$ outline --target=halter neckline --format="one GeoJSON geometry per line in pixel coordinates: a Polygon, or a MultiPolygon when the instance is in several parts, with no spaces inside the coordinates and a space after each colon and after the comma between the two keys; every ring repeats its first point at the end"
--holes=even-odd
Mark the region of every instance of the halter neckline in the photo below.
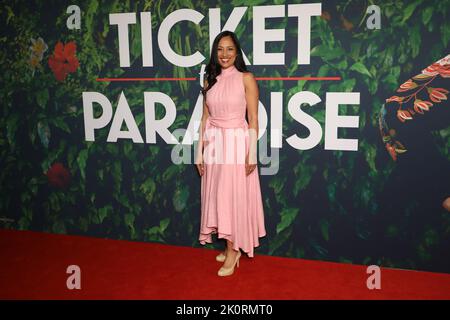
{"type": "Polygon", "coordinates": [[[220,75],[227,76],[231,74],[235,71],[237,70],[237,69],[234,64],[229,67],[227,68],[222,68],[221,71],[220,75]]]}

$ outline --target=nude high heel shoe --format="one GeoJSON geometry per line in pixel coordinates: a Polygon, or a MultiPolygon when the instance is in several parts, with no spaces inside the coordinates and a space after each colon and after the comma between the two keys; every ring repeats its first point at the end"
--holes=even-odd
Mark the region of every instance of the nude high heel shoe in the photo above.
{"type": "Polygon", "coordinates": [[[220,262],[224,262],[226,258],[226,256],[222,251],[220,254],[216,256],[216,261],[220,262]]]}
{"type": "Polygon", "coordinates": [[[232,267],[228,268],[221,267],[218,272],[218,275],[221,276],[228,276],[233,274],[234,272],[235,266],[239,267],[239,260],[241,256],[241,252],[239,251],[236,257],[236,259],[232,267]]]}

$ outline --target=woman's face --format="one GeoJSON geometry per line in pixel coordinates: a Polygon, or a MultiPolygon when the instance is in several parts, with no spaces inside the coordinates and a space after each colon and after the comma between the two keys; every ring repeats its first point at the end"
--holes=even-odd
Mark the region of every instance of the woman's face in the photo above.
{"type": "Polygon", "coordinates": [[[237,51],[233,41],[231,37],[230,36],[226,36],[222,38],[221,38],[218,45],[218,56],[219,64],[220,64],[222,68],[227,68],[232,65],[234,64],[237,55],[237,51]]]}

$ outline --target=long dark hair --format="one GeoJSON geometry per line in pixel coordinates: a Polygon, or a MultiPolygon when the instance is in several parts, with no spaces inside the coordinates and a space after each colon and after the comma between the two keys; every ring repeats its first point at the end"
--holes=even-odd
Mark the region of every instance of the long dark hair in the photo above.
{"type": "Polygon", "coordinates": [[[242,72],[248,72],[245,62],[244,62],[239,41],[236,36],[234,32],[225,30],[218,34],[214,40],[213,43],[209,62],[205,69],[208,86],[206,89],[202,87],[201,91],[205,99],[206,98],[206,94],[212,87],[217,81],[216,77],[221,74],[221,67],[218,60],[218,45],[221,38],[228,36],[230,36],[236,48],[237,54],[235,60],[234,65],[236,69],[242,72]]]}

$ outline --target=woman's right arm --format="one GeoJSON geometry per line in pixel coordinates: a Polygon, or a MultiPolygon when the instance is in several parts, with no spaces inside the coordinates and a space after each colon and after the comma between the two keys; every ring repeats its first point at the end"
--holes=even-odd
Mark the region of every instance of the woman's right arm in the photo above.
{"type": "MultiPolygon", "coordinates": [[[[203,100],[203,112],[200,125],[199,134],[199,141],[197,151],[196,160],[195,162],[200,175],[201,177],[204,173],[203,154],[203,144],[204,144],[203,140],[204,130],[207,118],[209,117],[209,112],[208,108],[206,104],[206,99],[204,95],[203,100]]],[[[204,88],[208,88],[207,87],[208,84],[206,78],[204,81],[204,88]]]]}

